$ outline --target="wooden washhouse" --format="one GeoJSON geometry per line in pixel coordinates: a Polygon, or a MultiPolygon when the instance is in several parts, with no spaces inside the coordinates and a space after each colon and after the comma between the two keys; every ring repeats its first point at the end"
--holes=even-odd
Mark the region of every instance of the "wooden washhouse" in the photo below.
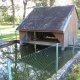
{"type": "Polygon", "coordinates": [[[42,7],[34,8],[30,14],[25,18],[17,28],[18,31],[19,29],[20,37],[20,42],[21,44],[25,43],[34,44],[41,45],[45,45],[54,46],[56,42],[57,43],[60,43],[61,47],[67,47],[68,45],[72,45],[73,39],[74,38],[76,42],[77,38],[78,22],[78,17],[75,5],[66,5],[68,6],[63,6],[47,7],[42,7]]]}

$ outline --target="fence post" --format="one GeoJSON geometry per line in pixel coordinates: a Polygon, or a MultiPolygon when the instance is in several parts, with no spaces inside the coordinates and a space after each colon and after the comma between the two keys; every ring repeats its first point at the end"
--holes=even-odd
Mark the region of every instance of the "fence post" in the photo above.
{"type": "Polygon", "coordinates": [[[9,59],[7,63],[8,69],[8,80],[12,80],[11,68],[11,64],[9,59]]]}
{"type": "Polygon", "coordinates": [[[36,53],[36,44],[34,44],[34,47],[36,53]]]}
{"type": "Polygon", "coordinates": [[[57,76],[58,66],[58,42],[56,45],[56,74],[57,76]]]}
{"type": "Polygon", "coordinates": [[[74,59],[74,37],[73,39],[73,49],[72,54],[74,59]]]}

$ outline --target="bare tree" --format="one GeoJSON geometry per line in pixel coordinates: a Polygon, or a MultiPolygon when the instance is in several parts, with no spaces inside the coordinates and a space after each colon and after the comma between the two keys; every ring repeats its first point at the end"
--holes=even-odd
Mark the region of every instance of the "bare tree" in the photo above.
{"type": "Polygon", "coordinates": [[[13,24],[13,27],[15,27],[15,13],[14,2],[13,0],[10,0],[12,5],[12,15],[13,21],[12,19],[13,23],[12,21],[13,24]]]}
{"type": "Polygon", "coordinates": [[[50,0],[50,6],[53,6],[55,0],[50,0]]]}
{"type": "MultiPolygon", "coordinates": [[[[55,0],[46,0],[48,1],[44,0],[37,0],[39,1],[35,0],[31,0],[32,1],[37,5],[35,6],[53,6],[55,0]]],[[[27,2],[30,1],[30,0],[23,0],[24,9],[23,16],[23,20],[26,16],[26,10],[27,2]]]]}
{"type": "Polygon", "coordinates": [[[26,15],[26,12],[27,0],[23,0],[24,7],[23,18],[24,19],[26,15]]]}
{"type": "MultiPolygon", "coordinates": [[[[12,11],[12,19],[13,27],[15,27],[15,12],[14,1],[13,0],[9,0],[11,1],[12,11]]],[[[7,0],[2,0],[4,2],[7,0]]]]}

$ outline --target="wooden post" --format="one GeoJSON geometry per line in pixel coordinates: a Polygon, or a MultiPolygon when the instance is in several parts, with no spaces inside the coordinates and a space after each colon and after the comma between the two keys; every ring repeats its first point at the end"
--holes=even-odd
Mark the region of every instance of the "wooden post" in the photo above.
{"type": "Polygon", "coordinates": [[[36,40],[36,32],[34,32],[34,40],[36,40]]]}
{"type": "Polygon", "coordinates": [[[57,76],[58,66],[58,42],[56,45],[56,74],[57,76]]]}
{"type": "Polygon", "coordinates": [[[36,44],[34,44],[34,47],[36,53],[36,44]]]}
{"type": "Polygon", "coordinates": [[[9,59],[7,63],[8,69],[8,80],[12,80],[11,68],[11,64],[9,59]]]}

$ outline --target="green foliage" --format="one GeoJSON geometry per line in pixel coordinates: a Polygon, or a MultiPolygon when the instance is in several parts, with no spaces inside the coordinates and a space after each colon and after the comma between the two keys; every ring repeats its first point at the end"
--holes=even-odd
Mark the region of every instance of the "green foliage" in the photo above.
{"type": "MultiPolygon", "coordinates": [[[[7,12],[8,8],[5,6],[0,6],[0,11],[4,12],[7,12]]],[[[2,12],[0,12],[0,13],[1,13],[2,12]]]]}
{"type": "Polygon", "coordinates": [[[38,0],[33,0],[37,7],[38,6],[53,6],[53,5],[55,1],[56,0],[40,0],[36,1],[38,0]]]}
{"type": "Polygon", "coordinates": [[[16,19],[12,16],[8,16],[8,19],[7,17],[6,21],[10,22],[14,22],[12,21],[16,19]]]}
{"type": "Polygon", "coordinates": [[[47,1],[46,0],[42,0],[38,1],[34,0],[34,1],[37,7],[38,6],[47,6],[47,1]]]}
{"type": "Polygon", "coordinates": [[[80,8],[80,0],[75,0],[74,3],[76,4],[77,8],[80,8]]]}
{"type": "Polygon", "coordinates": [[[80,22],[80,0],[75,0],[74,3],[76,4],[76,8],[78,13],[79,19],[79,24],[80,22]]]}
{"type": "MultiPolygon", "coordinates": [[[[9,14],[8,11],[9,11],[7,6],[0,6],[0,25],[9,25],[13,24],[13,21],[15,21],[15,24],[19,24],[21,22],[22,18],[18,16],[19,17],[14,17],[14,16],[9,14]]],[[[18,10],[17,11],[19,10],[19,6],[17,5],[14,7],[18,10]],[[16,8],[16,7],[17,7],[18,8],[16,8]]]]}
{"type": "Polygon", "coordinates": [[[15,17],[15,24],[20,24],[23,19],[22,17],[18,16],[19,17],[15,17]]]}
{"type": "Polygon", "coordinates": [[[80,80],[80,74],[76,79],[76,80],[80,80]]]}
{"type": "Polygon", "coordinates": [[[0,9],[0,17],[1,15],[0,20],[0,24],[11,24],[13,20],[15,20],[13,16],[9,15],[8,14],[8,8],[5,6],[1,6],[0,9]]]}
{"type": "Polygon", "coordinates": [[[5,17],[6,16],[1,16],[0,23],[0,25],[11,25],[13,21],[14,20],[15,20],[15,24],[19,24],[22,20],[22,17],[17,17],[13,18],[15,17],[8,15],[5,17]]]}
{"type": "Polygon", "coordinates": [[[74,66],[71,71],[65,79],[66,80],[80,80],[80,63],[78,63],[75,65],[74,66]]]}
{"type": "MultiPolygon", "coordinates": [[[[19,32],[17,30],[15,33],[15,28],[12,28],[12,25],[3,25],[1,26],[0,24],[0,39],[1,41],[5,41],[16,40],[16,38],[19,39],[19,32]]],[[[17,25],[16,26],[17,28],[17,25]]]]}
{"type": "Polygon", "coordinates": [[[76,74],[74,73],[70,74],[72,73],[68,74],[68,76],[64,79],[67,80],[76,80],[76,74]]]}
{"type": "Polygon", "coordinates": [[[0,9],[0,22],[6,21],[5,20],[8,16],[8,10],[7,12],[8,8],[5,6],[1,6],[0,9]]]}

